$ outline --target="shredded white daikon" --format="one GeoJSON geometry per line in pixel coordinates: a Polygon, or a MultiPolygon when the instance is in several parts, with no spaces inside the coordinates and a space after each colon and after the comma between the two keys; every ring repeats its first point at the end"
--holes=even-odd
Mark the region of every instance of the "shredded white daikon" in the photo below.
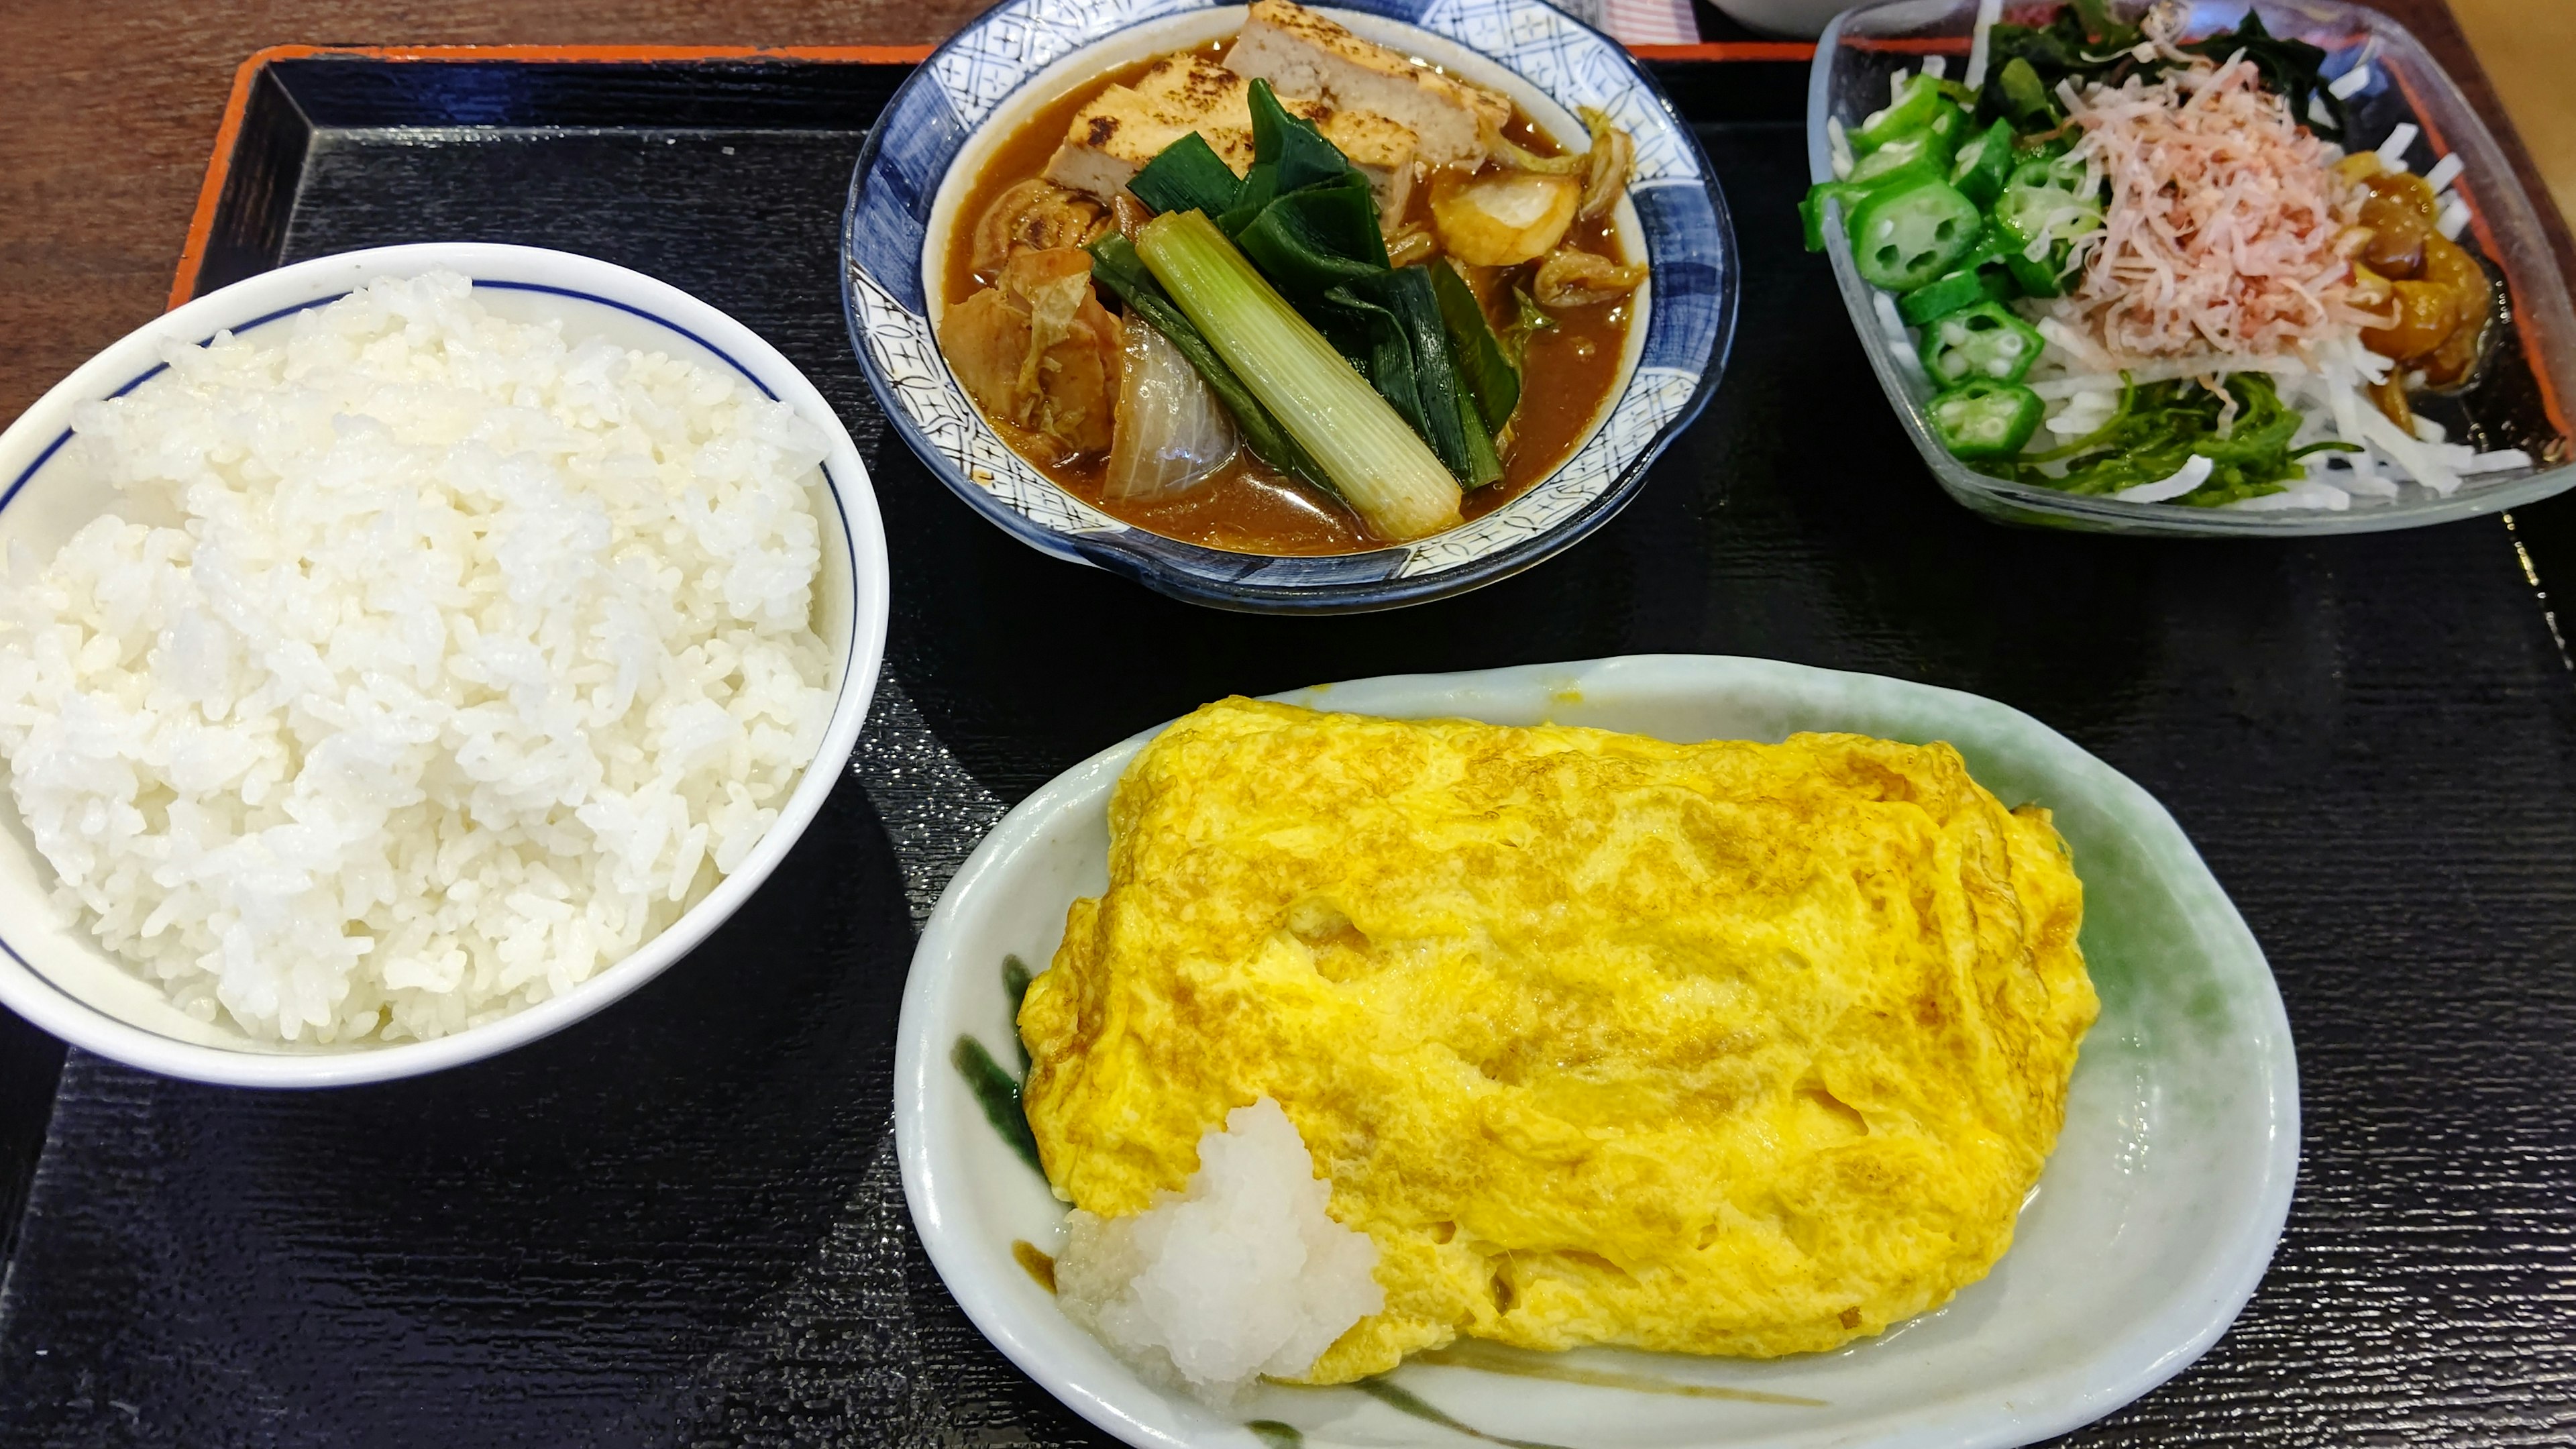
{"type": "Polygon", "coordinates": [[[2147,503],[2166,502],[2186,496],[2206,482],[2214,470],[2213,460],[2195,453],[2189,457],[2183,466],[2167,478],[2114,492],[2108,496],[2120,501],[2147,503]]]}
{"type": "Polygon", "coordinates": [[[1983,88],[1990,52],[1991,29],[2002,19],[2002,0],[1979,0],[1974,26],[1970,53],[1963,82],[1971,89],[1983,88]]]}

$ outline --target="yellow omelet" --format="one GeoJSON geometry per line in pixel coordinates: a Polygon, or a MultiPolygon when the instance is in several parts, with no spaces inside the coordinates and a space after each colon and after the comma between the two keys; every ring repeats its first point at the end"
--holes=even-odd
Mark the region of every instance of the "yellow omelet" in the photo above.
{"type": "Polygon", "coordinates": [[[1940,1305],[1997,1261],[2057,1136],[2079,1042],[2099,1008],[2077,946],[2082,889],[2045,809],[2003,807],[1950,748],[1843,735],[1685,745],[1588,729],[1390,721],[1231,698],[1184,717],[1138,755],[1115,789],[1108,891],[1072,906],[1060,952],[1029,989],[1018,1023],[1034,1062],[1024,1101],[1048,1177],[1060,1196],[1105,1217],[1138,1212],[1191,1176],[1200,1136],[1264,1094],[1282,1104],[1331,1186],[1331,1216],[1374,1240],[1386,1308],[1356,1324],[1314,1363],[1309,1382],[1348,1382],[1464,1334],[1544,1351],[1589,1344],[1756,1357],[1829,1349],[1940,1305]]]}

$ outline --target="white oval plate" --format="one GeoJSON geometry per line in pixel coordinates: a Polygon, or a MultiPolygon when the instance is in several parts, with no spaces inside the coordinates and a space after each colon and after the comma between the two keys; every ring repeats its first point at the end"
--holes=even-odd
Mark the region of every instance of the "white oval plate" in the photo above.
{"type": "Polygon", "coordinates": [[[2219,1338],[2257,1285],[2277,1241],[2295,1182],[2299,1134],[2295,1060],[2283,1006],[2258,945],[2179,827],[2147,792],[2030,716],[1976,696],[1883,678],[1722,656],[1637,656],[1586,663],[1360,681],[1281,696],[1291,702],[1382,716],[1587,725],[1686,741],[1842,730],[1959,747],[1978,779],[2007,801],[2036,800],[2052,808],[2087,888],[2083,946],[2104,1006],[2075,1071],[2062,1139],[2000,1265],[1943,1309],[1836,1352],[1764,1362],[1587,1349],[1566,1355],[1488,1354],[1500,1367],[1408,1365],[1365,1388],[1267,1388],[1231,1415],[1149,1388],[1067,1318],[1013,1255],[1017,1240],[1053,1251],[1064,1207],[986,1119],[950,1054],[964,1036],[1015,1062],[1004,958],[1046,966],[1073,898],[1105,889],[1109,791],[1150,731],[1072,768],[1010,812],[954,878],[919,944],[904,1000],[897,1056],[897,1143],[909,1204],[930,1257],[971,1319],[1019,1367],[1091,1422],[1137,1446],[1464,1445],[1495,1437],[1568,1449],[1661,1446],[2000,1446],[2032,1443],[2101,1417],[2171,1377],[2219,1338]]]}

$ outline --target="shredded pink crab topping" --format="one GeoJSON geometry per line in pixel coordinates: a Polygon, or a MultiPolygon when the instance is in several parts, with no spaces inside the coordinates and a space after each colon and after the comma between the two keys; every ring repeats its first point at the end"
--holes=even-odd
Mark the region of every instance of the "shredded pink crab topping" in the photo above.
{"type": "Polygon", "coordinates": [[[2166,47],[2166,55],[2192,62],[2151,85],[2134,76],[2121,87],[2062,88],[2072,124],[2083,132],[2069,159],[2084,162],[2111,184],[2102,230],[2077,241],[2081,278],[2066,300],[2113,355],[2161,357],[2207,352],[2262,355],[2281,354],[2384,319],[2352,304],[2349,254],[2363,190],[2331,169],[2340,154],[2291,118],[2285,99],[2262,89],[2256,67],[2239,56],[2220,66],[2166,47]]]}

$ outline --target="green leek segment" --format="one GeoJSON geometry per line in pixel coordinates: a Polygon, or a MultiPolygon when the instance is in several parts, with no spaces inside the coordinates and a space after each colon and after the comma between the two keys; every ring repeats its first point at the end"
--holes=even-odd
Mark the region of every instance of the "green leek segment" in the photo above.
{"type": "Polygon", "coordinates": [[[1272,288],[1204,213],[1192,212],[1159,215],[1141,229],[1135,246],[1146,267],[1233,372],[1322,470],[1371,530],[1390,540],[1416,539],[1459,523],[1461,490],[1439,457],[1328,341],[1272,288]]]}

